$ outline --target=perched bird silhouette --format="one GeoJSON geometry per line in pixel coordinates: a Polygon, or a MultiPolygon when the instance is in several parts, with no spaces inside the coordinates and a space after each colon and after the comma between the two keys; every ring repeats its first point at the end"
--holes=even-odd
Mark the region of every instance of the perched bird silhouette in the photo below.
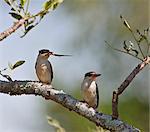
{"type": "Polygon", "coordinates": [[[99,103],[99,95],[98,86],[96,82],[96,78],[102,74],[97,74],[96,72],[92,71],[87,73],[86,73],[84,77],[84,79],[81,85],[81,90],[83,98],[83,99],[89,106],[94,108],[95,109],[98,107],[99,103]]]}

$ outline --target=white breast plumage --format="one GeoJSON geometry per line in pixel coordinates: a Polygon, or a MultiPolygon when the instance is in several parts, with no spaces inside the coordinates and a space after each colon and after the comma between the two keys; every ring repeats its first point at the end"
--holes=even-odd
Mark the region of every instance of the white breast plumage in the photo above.
{"type": "Polygon", "coordinates": [[[98,97],[99,99],[98,95],[97,91],[98,92],[97,86],[95,81],[91,81],[87,79],[84,79],[84,80],[81,86],[81,89],[84,101],[85,101],[91,106],[95,108],[98,106],[98,97]]]}

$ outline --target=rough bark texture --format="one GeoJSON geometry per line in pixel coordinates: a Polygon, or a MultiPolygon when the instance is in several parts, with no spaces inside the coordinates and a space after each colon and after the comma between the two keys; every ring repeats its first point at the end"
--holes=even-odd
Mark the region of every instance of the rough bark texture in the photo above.
{"type": "Polygon", "coordinates": [[[150,63],[150,57],[146,57],[144,61],[139,64],[138,65],[131,73],[123,82],[119,87],[117,90],[113,91],[112,102],[112,115],[113,119],[117,119],[119,115],[118,110],[118,103],[119,95],[121,95],[124,90],[125,90],[135,77],[146,65],[150,63]]]}
{"type": "Polygon", "coordinates": [[[71,111],[71,110],[86,118],[94,123],[98,126],[100,126],[111,131],[115,131],[118,132],[122,131],[129,132],[139,132],[139,130],[138,129],[133,127],[118,119],[117,120],[113,120],[111,116],[106,114],[100,113],[96,111],[92,108],[88,108],[87,105],[87,104],[81,102],[69,95],[68,95],[61,90],[60,91],[53,88],[52,87],[51,85],[45,85],[41,83],[33,81],[16,81],[12,82],[0,81],[0,93],[3,93],[11,95],[20,95],[24,94],[27,95],[31,95],[31,94],[36,96],[37,95],[41,96],[47,99],[50,99],[60,104],[71,111]]]}

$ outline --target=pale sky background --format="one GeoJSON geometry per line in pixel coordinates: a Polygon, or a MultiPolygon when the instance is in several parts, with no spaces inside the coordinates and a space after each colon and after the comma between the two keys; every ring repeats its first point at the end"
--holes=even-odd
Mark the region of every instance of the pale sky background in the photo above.
{"type": "MultiPolygon", "coordinates": [[[[66,92],[70,94],[75,85],[79,88],[84,75],[88,71],[94,70],[102,74],[101,80],[98,80],[98,84],[102,87],[101,91],[103,92],[102,97],[103,102],[106,98],[111,99],[112,89],[117,88],[122,80],[126,77],[139,61],[132,59],[128,56],[113,52],[107,53],[111,51],[106,48],[104,40],[108,40],[113,43],[117,42],[119,43],[124,39],[120,38],[116,41],[117,32],[111,32],[112,29],[108,27],[108,22],[112,21],[118,24],[114,25],[122,28],[121,22],[119,18],[119,14],[124,14],[130,20],[135,19],[136,17],[131,18],[132,14],[128,14],[129,10],[133,8],[128,5],[128,11],[124,5],[129,3],[116,1],[110,0],[100,2],[90,1],[91,3],[90,13],[85,11],[78,15],[78,10],[75,9],[76,5],[72,6],[69,13],[64,4],[70,1],[64,0],[65,2],[53,12],[46,16],[44,20],[36,27],[27,34],[24,38],[20,38],[22,32],[19,30],[1,42],[0,43],[0,70],[8,66],[8,62],[14,63],[18,60],[26,60],[25,64],[15,69],[12,73],[8,72],[14,80],[37,80],[35,73],[34,67],[38,51],[43,48],[46,48],[57,53],[64,54],[71,54],[74,56],[61,58],[53,57],[49,59],[54,67],[54,75],[53,86],[58,88],[63,82],[65,87],[61,88],[66,92]],[[86,32],[86,26],[94,21],[100,25],[98,26],[93,25],[90,30],[88,28],[90,39],[84,37],[83,40],[75,40],[86,32]],[[127,70],[120,72],[116,72],[116,75],[112,75],[111,72],[120,69],[117,63],[127,70]],[[121,56],[123,58],[118,60],[117,55],[121,56]],[[115,17],[110,19],[110,15],[115,17]],[[114,53],[111,59],[111,53],[114,53]],[[80,42],[83,46],[80,47],[80,42]]],[[[53,130],[47,123],[45,109],[41,104],[45,104],[45,100],[40,97],[30,96],[19,96],[11,97],[0,93],[0,132],[48,132],[53,130]]],[[[0,33],[12,25],[12,19],[8,13],[10,8],[2,1],[0,3],[0,33]]],[[[30,5],[30,9],[35,12],[41,8],[41,4],[43,0],[33,0],[30,5]]],[[[137,77],[135,82],[142,79],[141,86],[146,82],[148,86],[147,80],[143,80],[144,74],[148,77],[147,70],[143,70],[143,72],[137,77]]],[[[144,97],[146,92],[142,92],[140,96],[144,97]]],[[[0,76],[1,81],[5,79],[0,76]]],[[[51,102],[46,102],[46,104],[50,104],[51,102]]],[[[137,22],[140,18],[137,17],[137,22]]],[[[86,0],[81,2],[86,2],[86,0]]]]}

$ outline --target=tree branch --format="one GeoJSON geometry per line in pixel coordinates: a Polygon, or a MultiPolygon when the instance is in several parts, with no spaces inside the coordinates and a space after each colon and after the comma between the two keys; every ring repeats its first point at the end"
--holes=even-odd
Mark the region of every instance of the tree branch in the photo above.
{"type": "Polygon", "coordinates": [[[118,110],[118,103],[119,95],[121,95],[124,90],[125,90],[135,77],[146,65],[150,63],[150,58],[148,55],[148,57],[144,59],[144,61],[139,64],[138,65],[124,81],[119,87],[117,90],[113,91],[112,102],[112,115],[113,119],[117,119],[119,115],[118,110]]]}
{"type": "Polygon", "coordinates": [[[118,119],[117,120],[113,120],[111,116],[106,114],[100,113],[96,111],[92,108],[88,108],[87,105],[87,104],[80,102],[76,99],[69,95],[68,95],[61,90],[61,91],[55,89],[50,85],[45,85],[41,83],[33,81],[17,81],[11,82],[1,81],[0,79],[0,93],[3,93],[11,95],[23,95],[21,94],[30,95],[38,95],[43,97],[47,99],[50,99],[60,104],[71,111],[71,110],[86,118],[94,123],[98,126],[100,126],[111,131],[126,131],[139,132],[140,130],[129,125],[118,119]]]}
{"type": "Polygon", "coordinates": [[[28,18],[23,18],[21,19],[16,22],[14,22],[14,23],[11,27],[4,31],[5,32],[0,33],[0,41],[1,41],[10,35],[18,29],[24,24],[27,19],[30,19],[28,18]]]}

